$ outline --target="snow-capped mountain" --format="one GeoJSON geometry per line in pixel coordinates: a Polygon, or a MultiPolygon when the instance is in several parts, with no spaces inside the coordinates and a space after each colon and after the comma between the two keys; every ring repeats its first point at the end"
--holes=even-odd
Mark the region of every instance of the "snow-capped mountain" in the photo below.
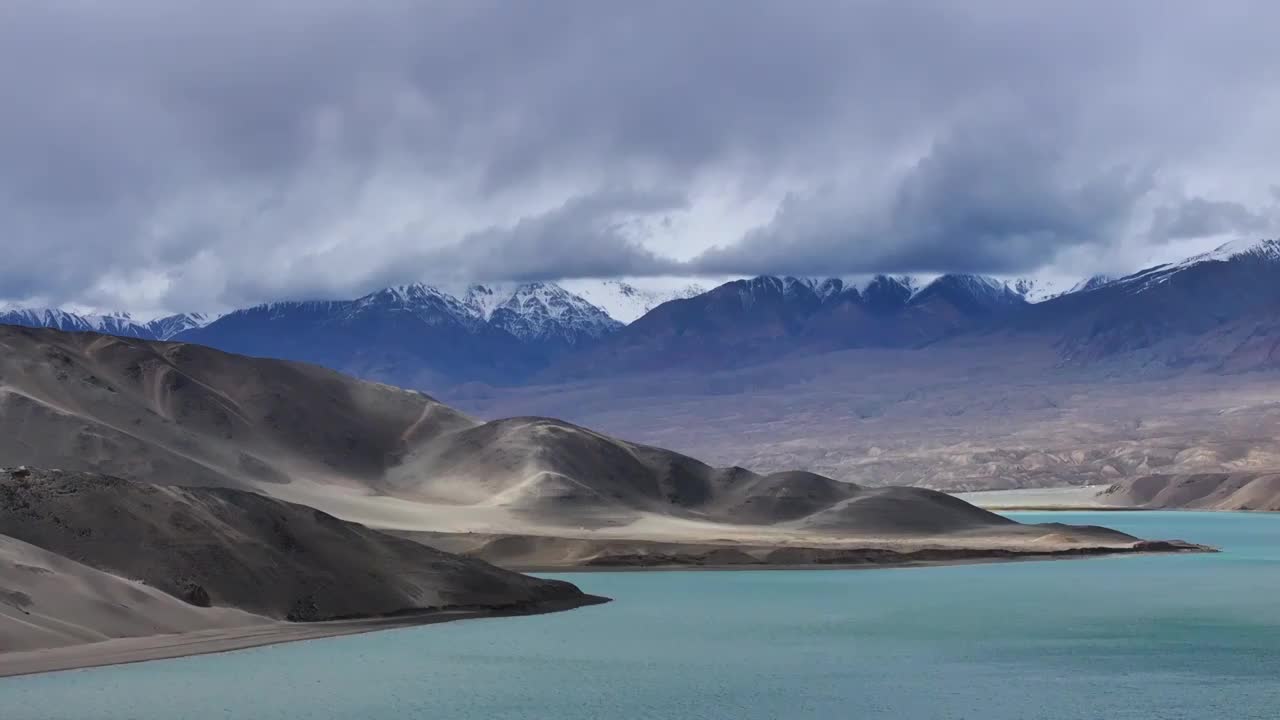
{"type": "Polygon", "coordinates": [[[1017,277],[1005,281],[1008,287],[1029,303],[1038,303],[1046,301],[1070,292],[1074,292],[1080,284],[1068,285],[1059,278],[1039,277],[1017,277]]]}
{"type": "Polygon", "coordinates": [[[426,324],[456,323],[471,329],[483,324],[500,329],[522,340],[532,342],[562,342],[570,345],[603,337],[622,325],[603,310],[554,283],[535,282],[519,284],[472,285],[456,295],[436,287],[419,283],[386,288],[352,301],[345,312],[348,317],[374,312],[395,312],[412,314],[426,324]]]}
{"type": "Polygon", "coordinates": [[[1054,334],[1061,354],[1072,362],[1090,362],[1113,356],[1138,352],[1146,355],[1145,362],[1166,362],[1180,366],[1202,364],[1241,367],[1256,367],[1271,362],[1271,351],[1235,352],[1235,335],[1264,341],[1271,336],[1275,314],[1280,305],[1280,242],[1273,240],[1229,243],[1177,262],[1159,264],[1120,278],[1094,277],[1076,287],[1075,291],[1036,306],[1038,312],[1027,315],[1016,329],[1054,334]],[[1221,334],[1221,340],[1204,340],[1209,333],[1221,334]]]}
{"type": "Polygon", "coordinates": [[[468,313],[487,322],[491,317],[494,311],[510,299],[514,293],[516,286],[496,284],[481,285],[477,284],[468,287],[458,296],[468,313]]]}
{"type": "Polygon", "coordinates": [[[197,313],[171,315],[144,322],[135,321],[129,313],[91,314],[79,314],[59,309],[14,308],[0,311],[0,324],[7,324],[31,327],[47,327],[72,332],[92,332],[151,340],[167,340],[186,330],[202,326],[213,319],[203,313],[197,313]]]}
{"type": "Polygon", "coordinates": [[[629,324],[658,306],[671,300],[691,298],[706,292],[705,288],[695,283],[671,285],[667,283],[653,283],[640,281],[611,280],[571,280],[560,283],[566,290],[605,311],[611,318],[625,324],[629,324]]]}
{"type": "Polygon", "coordinates": [[[355,299],[269,303],[233,312],[217,319],[191,313],[141,322],[124,313],[94,315],[26,308],[0,310],[0,322],[200,343],[233,352],[311,362],[367,378],[425,389],[472,381],[507,384],[643,370],[733,368],[788,354],[856,348],[922,348],[970,332],[999,331],[1001,337],[1048,338],[1066,359],[1087,361],[1140,349],[1156,348],[1181,362],[1196,362],[1215,353],[1213,343],[1196,339],[1231,328],[1243,337],[1268,339],[1271,330],[1252,331],[1280,309],[1280,240],[1229,243],[1182,261],[1157,265],[1124,277],[1097,275],[1073,284],[1060,278],[998,278],[963,274],[837,278],[759,277],[729,281],[708,291],[664,279],[666,290],[618,280],[469,286],[453,292],[421,283],[385,288],[355,299]],[[1197,355],[1181,350],[1194,340],[1197,355]]]}
{"type": "Polygon", "coordinates": [[[1245,260],[1272,263],[1280,263],[1280,239],[1262,239],[1260,240],[1237,240],[1224,243],[1210,252],[1190,257],[1176,265],[1182,267],[1186,267],[1205,262],[1226,262],[1236,260],[1245,260]]]}
{"type": "Polygon", "coordinates": [[[1108,274],[1095,274],[1078,282],[1069,289],[1067,293],[1089,292],[1101,288],[1114,282],[1118,279],[1116,276],[1108,274]]]}
{"type": "Polygon", "coordinates": [[[503,384],[522,380],[549,364],[557,356],[605,337],[621,325],[596,306],[550,282],[503,286],[471,286],[455,294],[431,285],[418,283],[385,288],[352,300],[277,302],[235,311],[204,327],[179,333],[178,339],[245,354],[303,360],[369,378],[410,387],[429,387],[473,380],[503,384]]]}
{"type": "Polygon", "coordinates": [[[30,327],[47,327],[72,332],[90,332],[96,329],[84,316],[57,309],[12,308],[0,311],[0,323],[30,327]]]}
{"type": "Polygon", "coordinates": [[[204,313],[182,313],[158,318],[147,323],[145,325],[154,335],[157,340],[168,340],[185,331],[201,327],[215,320],[217,316],[204,313]]]}
{"type": "Polygon", "coordinates": [[[1139,271],[1131,275],[1116,279],[1108,283],[1123,287],[1130,293],[1139,293],[1149,291],[1189,272],[1199,272],[1209,265],[1228,265],[1239,267],[1280,268],[1280,239],[1264,239],[1252,241],[1236,240],[1220,245],[1212,251],[1192,256],[1178,262],[1159,264],[1139,271]]]}
{"type": "Polygon", "coordinates": [[[1007,283],[991,277],[965,274],[948,274],[939,277],[913,294],[907,302],[914,305],[922,305],[933,298],[941,298],[965,315],[976,316],[988,315],[1027,304],[1026,298],[1007,283]]]}
{"type": "Polygon", "coordinates": [[[799,352],[809,353],[856,347],[913,347],[991,323],[1000,317],[1020,311],[1028,304],[1002,281],[973,275],[943,275],[928,281],[918,277],[882,275],[859,279],[762,276],[728,282],[700,295],[662,304],[590,350],[564,359],[558,368],[566,377],[670,369],[719,369],[739,366],[799,352]]]}
{"type": "Polygon", "coordinates": [[[473,288],[477,296],[487,299],[500,299],[505,295],[501,302],[480,304],[484,319],[517,337],[527,341],[558,342],[573,345],[602,338],[622,327],[622,323],[597,306],[553,283],[539,283],[521,284],[509,293],[487,291],[482,287],[473,288]]]}
{"type": "Polygon", "coordinates": [[[484,318],[480,318],[460,299],[433,286],[417,283],[386,288],[351,301],[341,314],[347,320],[380,314],[408,314],[420,322],[428,325],[455,324],[472,329],[484,323],[484,318]]]}

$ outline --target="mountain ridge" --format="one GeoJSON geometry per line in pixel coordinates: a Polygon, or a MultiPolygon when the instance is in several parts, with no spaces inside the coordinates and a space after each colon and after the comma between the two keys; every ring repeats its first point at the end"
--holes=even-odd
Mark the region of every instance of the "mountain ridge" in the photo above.
{"type": "Polygon", "coordinates": [[[197,315],[171,316],[140,325],[124,314],[85,317],[62,311],[11,310],[0,316],[0,322],[206,344],[233,352],[311,362],[372,379],[425,389],[473,383],[508,386],[683,367],[690,370],[728,369],[766,362],[786,354],[862,348],[919,348],[965,336],[996,339],[1002,334],[1039,338],[1055,347],[1066,363],[1090,363],[1128,355],[1173,366],[1194,365],[1230,371],[1280,365],[1280,339],[1268,318],[1280,304],[1280,240],[1235,241],[1179,262],[1159,264],[1125,276],[1094,275],[1059,293],[1051,283],[962,274],[936,276],[880,275],[851,279],[760,276],[730,281],[703,292],[687,287],[662,296],[619,281],[575,282],[626,313],[649,308],[625,325],[598,305],[554,282],[469,286],[453,292],[420,283],[385,288],[351,300],[281,301],[237,310],[215,319],[197,315]]]}

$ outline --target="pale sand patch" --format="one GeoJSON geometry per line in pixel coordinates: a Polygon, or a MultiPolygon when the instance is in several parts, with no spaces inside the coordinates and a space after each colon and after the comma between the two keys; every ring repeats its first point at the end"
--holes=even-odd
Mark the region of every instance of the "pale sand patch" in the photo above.
{"type": "Polygon", "coordinates": [[[1047,510],[1072,508],[1089,509],[1114,509],[1114,506],[1100,501],[1098,494],[1109,485],[1092,485],[1052,488],[1038,488],[952,493],[957,497],[977,506],[991,510],[1014,509],[1043,509],[1047,510]]]}
{"type": "MultiPolygon", "coordinates": [[[[265,617],[235,609],[220,607],[199,608],[143,583],[103,572],[21,541],[0,534],[0,651],[21,651],[100,642],[116,638],[202,631],[246,631],[272,622],[265,617]]],[[[10,657],[10,653],[0,653],[0,658],[10,657]]]]}
{"type": "Polygon", "coordinates": [[[469,619],[555,612],[608,601],[602,598],[587,595],[585,600],[569,602],[547,602],[537,607],[516,612],[459,609],[434,611],[389,617],[306,623],[268,622],[251,626],[204,630],[191,632],[116,639],[88,644],[28,651],[0,653],[0,677],[149,661],[238,650],[275,644],[332,637],[469,619]]]}

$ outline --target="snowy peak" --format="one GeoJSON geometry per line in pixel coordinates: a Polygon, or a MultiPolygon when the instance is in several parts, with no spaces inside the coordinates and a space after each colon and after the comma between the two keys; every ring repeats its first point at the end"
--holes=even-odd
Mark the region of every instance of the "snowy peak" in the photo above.
{"type": "Polygon", "coordinates": [[[1235,267],[1252,267],[1265,269],[1269,271],[1280,270],[1280,239],[1264,239],[1253,241],[1238,240],[1226,243],[1209,252],[1189,257],[1179,262],[1156,265],[1105,284],[1122,287],[1127,293],[1142,293],[1170,282],[1173,278],[1193,269],[1199,269],[1211,264],[1223,264],[1235,267]]]}
{"type": "Polygon", "coordinates": [[[30,327],[48,327],[73,332],[86,332],[95,330],[94,326],[85,318],[76,314],[57,309],[15,308],[0,312],[0,323],[30,327]]]}
{"type": "Polygon", "coordinates": [[[205,325],[212,319],[200,313],[174,315],[160,318],[144,323],[134,320],[129,313],[90,314],[82,315],[59,309],[41,309],[19,308],[0,312],[0,323],[33,327],[46,327],[72,332],[95,332],[112,335],[150,340],[168,340],[180,332],[205,325]]]}
{"type": "Polygon", "coordinates": [[[1097,289],[1116,281],[1118,278],[1108,274],[1095,274],[1079,282],[1067,291],[1067,293],[1089,292],[1097,289]]]}
{"type": "Polygon", "coordinates": [[[576,345],[588,340],[597,340],[619,329],[623,325],[597,306],[553,283],[536,282],[519,285],[503,299],[504,292],[487,292],[481,287],[474,288],[474,307],[483,313],[490,307],[486,321],[524,340],[561,342],[571,345],[576,345]]]}
{"type": "Polygon", "coordinates": [[[162,317],[151,321],[145,324],[157,340],[168,340],[185,331],[202,327],[213,321],[217,317],[202,313],[183,313],[162,317]]]}
{"type": "Polygon", "coordinates": [[[100,315],[83,315],[83,319],[91,326],[94,331],[117,335],[133,335],[140,325],[134,321],[131,315],[125,312],[117,312],[100,315]]]}
{"type": "Polygon", "coordinates": [[[1219,246],[1212,251],[1191,257],[1173,266],[1175,267],[1188,267],[1205,262],[1229,262],[1235,260],[1247,260],[1267,262],[1280,262],[1280,239],[1263,239],[1254,241],[1244,240],[1237,240],[1225,243],[1219,246]]]}
{"type": "Polygon", "coordinates": [[[868,282],[858,289],[861,299],[871,310],[879,312],[893,312],[905,306],[916,294],[918,290],[918,283],[916,279],[910,276],[900,276],[876,275],[868,282]]]}
{"type": "Polygon", "coordinates": [[[385,288],[352,301],[343,318],[343,322],[355,322],[360,319],[387,315],[410,316],[416,320],[430,326],[458,326],[473,330],[482,324],[459,299],[432,286],[416,283],[385,288]]]}
{"type": "Polygon", "coordinates": [[[884,314],[896,313],[910,305],[927,303],[931,298],[942,297],[966,310],[988,312],[997,308],[1018,306],[1026,302],[1022,294],[1003,281],[980,275],[951,274],[937,277],[926,283],[916,276],[877,275],[861,282],[846,282],[838,277],[825,279],[763,276],[730,282],[715,291],[722,296],[731,293],[737,297],[741,306],[747,308],[762,302],[793,304],[818,307],[835,302],[850,302],[859,303],[873,312],[884,314]]]}
{"type": "Polygon", "coordinates": [[[971,314],[985,314],[1026,304],[1025,297],[1006,283],[991,277],[967,274],[948,274],[939,277],[912,296],[910,302],[914,304],[924,304],[934,298],[944,299],[962,311],[971,314]]]}
{"type": "Polygon", "coordinates": [[[357,312],[369,308],[416,311],[425,309],[442,311],[461,316],[471,315],[464,304],[455,297],[432,286],[418,283],[385,288],[355,300],[354,305],[357,312]]]}
{"type": "Polygon", "coordinates": [[[631,323],[660,305],[673,300],[692,298],[704,294],[707,290],[696,283],[671,287],[653,287],[623,280],[612,279],[608,280],[574,280],[562,282],[562,287],[604,311],[612,318],[625,324],[631,323]]]}
{"type": "Polygon", "coordinates": [[[587,339],[598,339],[621,326],[598,307],[552,283],[531,283],[519,285],[472,285],[456,295],[430,285],[415,283],[384,288],[353,300],[301,301],[270,303],[231,313],[228,318],[252,315],[270,321],[317,324],[338,323],[347,325],[395,319],[398,323],[406,320],[437,328],[453,328],[471,335],[484,335],[495,329],[529,342],[549,341],[574,345],[587,339]]]}
{"type": "Polygon", "coordinates": [[[513,293],[510,288],[498,285],[473,285],[468,287],[460,299],[462,303],[472,315],[487,322],[492,316],[493,312],[511,298],[513,293]]]}
{"type": "Polygon", "coordinates": [[[1020,277],[1011,279],[1006,282],[1009,288],[1023,298],[1026,302],[1034,304],[1046,301],[1074,291],[1081,283],[1068,287],[1065,281],[1059,278],[1020,277]]]}

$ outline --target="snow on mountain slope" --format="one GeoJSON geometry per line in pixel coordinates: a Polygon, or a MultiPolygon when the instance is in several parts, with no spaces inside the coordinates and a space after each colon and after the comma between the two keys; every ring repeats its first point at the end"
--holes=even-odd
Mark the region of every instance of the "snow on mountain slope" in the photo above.
{"type": "Polygon", "coordinates": [[[914,293],[908,301],[913,304],[923,304],[934,298],[943,298],[959,309],[971,313],[988,313],[1002,309],[1025,304],[1025,298],[1007,283],[991,277],[968,274],[947,274],[939,277],[914,293]]]}
{"type": "Polygon", "coordinates": [[[1095,274],[1077,283],[1068,290],[1067,293],[1087,292],[1092,291],[1116,281],[1118,277],[1108,274],[1095,274]]]}
{"type": "Polygon", "coordinates": [[[494,301],[506,294],[501,292],[485,292],[485,288],[478,287],[467,295],[483,311],[488,310],[487,322],[522,339],[532,341],[554,341],[574,345],[587,340],[597,340],[620,328],[623,324],[599,307],[553,283],[536,282],[519,285],[501,302],[494,301]]]}
{"type": "Polygon", "coordinates": [[[131,315],[125,311],[105,314],[91,314],[81,316],[94,331],[106,334],[136,337],[150,336],[150,331],[142,324],[134,321],[131,315]]]}
{"type": "Polygon", "coordinates": [[[1190,257],[1171,266],[1175,268],[1189,267],[1205,262],[1225,262],[1240,259],[1246,259],[1267,262],[1280,262],[1280,239],[1264,239],[1260,240],[1237,240],[1228,242],[1221,245],[1209,252],[1190,257]]]}
{"type": "Polygon", "coordinates": [[[351,320],[358,317],[381,313],[408,313],[428,325],[457,324],[467,328],[483,324],[484,319],[478,317],[458,298],[435,287],[419,283],[384,288],[352,301],[343,315],[344,320],[351,320]]]}
{"type": "Polygon", "coordinates": [[[1264,266],[1280,268],[1280,240],[1275,239],[1239,240],[1224,243],[1211,251],[1192,256],[1177,262],[1155,265],[1106,284],[1121,286],[1131,293],[1142,293],[1169,282],[1173,277],[1208,263],[1260,263],[1264,266]]]}
{"type": "Polygon", "coordinates": [[[1024,277],[1008,279],[1006,284],[1029,303],[1038,303],[1072,291],[1064,287],[1065,283],[1056,278],[1024,277]]]}
{"type": "Polygon", "coordinates": [[[693,283],[672,285],[668,282],[656,281],[632,281],[612,279],[608,280],[571,280],[560,283],[565,289],[606,312],[610,317],[624,324],[629,324],[663,303],[677,299],[686,299],[700,295],[708,291],[703,286],[693,283]]]}
{"type": "Polygon", "coordinates": [[[512,298],[518,286],[509,284],[489,284],[487,285],[471,285],[459,294],[459,299],[471,314],[484,320],[489,321],[495,310],[512,298]]]}
{"type": "Polygon", "coordinates": [[[94,326],[82,316],[62,310],[55,309],[13,308],[0,312],[0,323],[30,327],[46,327],[73,332],[86,332],[95,330],[94,326]]]}
{"type": "Polygon", "coordinates": [[[215,317],[201,313],[179,314],[162,317],[146,322],[138,322],[129,313],[79,314],[59,309],[14,308],[0,311],[0,323],[33,327],[45,327],[74,332],[94,332],[125,337],[132,337],[149,340],[168,340],[180,332],[205,325],[215,317]]]}
{"type": "Polygon", "coordinates": [[[158,318],[145,324],[150,330],[156,339],[167,340],[184,331],[202,327],[217,319],[218,315],[202,313],[182,313],[158,318]]]}

